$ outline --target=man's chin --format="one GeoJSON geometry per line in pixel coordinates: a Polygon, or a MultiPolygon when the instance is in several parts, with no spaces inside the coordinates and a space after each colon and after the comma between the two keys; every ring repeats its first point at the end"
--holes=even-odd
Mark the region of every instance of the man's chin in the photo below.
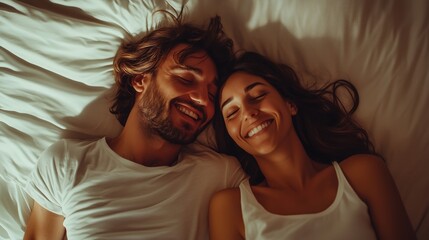
{"type": "Polygon", "coordinates": [[[182,145],[187,145],[193,143],[196,139],[197,138],[196,136],[192,136],[186,137],[181,136],[181,137],[165,139],[169,142],[173,144],[182,145]]]}
{"type": "Polygon", "coordinates": [[[187,142],[186,144],[193,143],[191,142],[195,141],[204,128],[205,127],[197,126],[193,126],[186,124],[182,124],[181,126],[176,128],[176,131],[181,134],[179,134],[183,140],[187,142]]]}
{"type": "Polygon", "coordinates": [[[193,143],[197,138],[201,132],[201,131],[197,130],[199,131],[195,131],[191,133],[187,132],[189,133],[182,133],[181,136],[181,144],[185,145],[188,144],[193,143]]]}
{"type": "Polygon", "coordinates": [[[175,144],[182,145],[186,145],[192,143],[196,140],[198,136],[201,132],[200,130],[191,132],[183,130],[176,129],[174,132],[165,133],[159,132],[159,134],[162,138],[170,143],[175,144]]]}

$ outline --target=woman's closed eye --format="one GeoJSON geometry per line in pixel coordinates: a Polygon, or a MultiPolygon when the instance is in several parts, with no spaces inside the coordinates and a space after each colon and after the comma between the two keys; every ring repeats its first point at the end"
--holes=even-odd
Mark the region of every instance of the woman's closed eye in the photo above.
{"type": "Polygon", "coordinates": [[[268,93],[269,92],[264,92],[259,94],[258,94],[255,96],[251,96],[250,99],[251,101],[255,101],[256,102],[262,100],[268,93]]]}
{"type": "Polygon", "coordinates": [[[234,109],[230,109],[224,112],[226,113],[223,114],[226,120],[229,120],[233,118],[239,110],[239,108],[232,108],[234,109]]]}
{"type": "MultiPolygon", "coordinates": [[[[256,96],[253,96],[249,95],[248,102],[252,104],[253,103],[257,103],[262,100],[264,99],[264,97],[269,93],[267,92],[264,92],[260,93],[254,95],[256,96]]],[[[236,114],[240,109],[237,107],[233,107],[235,108],[228,109],[226,110],[224,114],[223,114],[226,120],[230,120],[234,118],[236,114]]]]}

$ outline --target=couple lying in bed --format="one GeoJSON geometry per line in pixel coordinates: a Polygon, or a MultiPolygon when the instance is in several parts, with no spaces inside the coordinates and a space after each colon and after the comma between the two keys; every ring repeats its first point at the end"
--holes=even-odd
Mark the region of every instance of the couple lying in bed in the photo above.
{"type": "Polygon", "coordinates": [[[117,90],[111,110],[124,127],[119,136],[111,139],[104,138],[94,141],[63,140],[52,145],[40,157],[37,168],[30,178],[26,190],[35,201],[26,229],[25,239],[178,239],[310,239],[413,239],[414,234],[396,187],[383,161],[375,153],[366,133],[351,117],[358,104],[358,94],[353,85],[346,81],[337,81],[323,88],[311,90],[303,88],[294,71],[287,66],[276,64],[255,53],[247,52],[235,59],[231,40],[224,35],[219,18],[212,18],[207,30],[181,23],[180,13],[175,25],[160,28],[142,37],[134,37],[122,44],[114,61],[117,90]],[[218,148],[224,155],[193,142],[213,117],[218,148]],[[354,100],[350,111],[345,109],[335,91],[341,87],[345,88],[354,100]]]}

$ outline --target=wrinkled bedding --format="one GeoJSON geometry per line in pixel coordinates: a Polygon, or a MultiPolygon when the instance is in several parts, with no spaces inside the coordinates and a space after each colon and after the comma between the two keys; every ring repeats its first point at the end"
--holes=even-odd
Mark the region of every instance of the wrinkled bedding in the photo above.
{"type": "MultiPolygon", "coordinates": [[[[429,130],[427,126],[429,99],[429,2],[424,0],[408,1],[371,1],[367,0],[301,1],[297,0],[271,1],[188,0],[186,4],[186,19],[197,24],[206,24],[210,16],[221,15],[225,31],[234,41],[236,48],[257,51],[276,61],[293,65],[305,82],[319,84],[341,78],[348,79],[356,85],[362,99],[355,118],[366,128],[378,151],[384,156],[393,176],[419,239],[429,239],[429,130]]],[[[165,8],[165,2],[158,0],[136,1],[63,1],[55,0],[51,1],[0,1],[0,219],[0,239],[22,239],[32,200],[22,191],[27,177],[34,167],[42,150],[60,138],[97,138],[101,136],[115,136],[120,130],[120,126],[108,110],[113,82],[112,63],[115,52],[123,37],[156,28],[162,17],[152,14],[155,9],[165,8]]],[[[172,7],[180,8],[181,2],[169,0],[172,7]]]]}

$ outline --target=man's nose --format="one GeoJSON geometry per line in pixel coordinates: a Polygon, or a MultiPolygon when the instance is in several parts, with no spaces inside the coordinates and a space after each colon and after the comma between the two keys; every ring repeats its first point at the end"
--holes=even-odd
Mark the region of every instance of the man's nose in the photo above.
{"type": "Polygon", "coordinates": [[[209,95],[208,91],[207,90],[203,90],[199,89],[201,90],[197,90],[191,93],[190,96],[191,100],[195,102],[200,105],[207,106],[209,99],[208,95],[209,95]]]}

